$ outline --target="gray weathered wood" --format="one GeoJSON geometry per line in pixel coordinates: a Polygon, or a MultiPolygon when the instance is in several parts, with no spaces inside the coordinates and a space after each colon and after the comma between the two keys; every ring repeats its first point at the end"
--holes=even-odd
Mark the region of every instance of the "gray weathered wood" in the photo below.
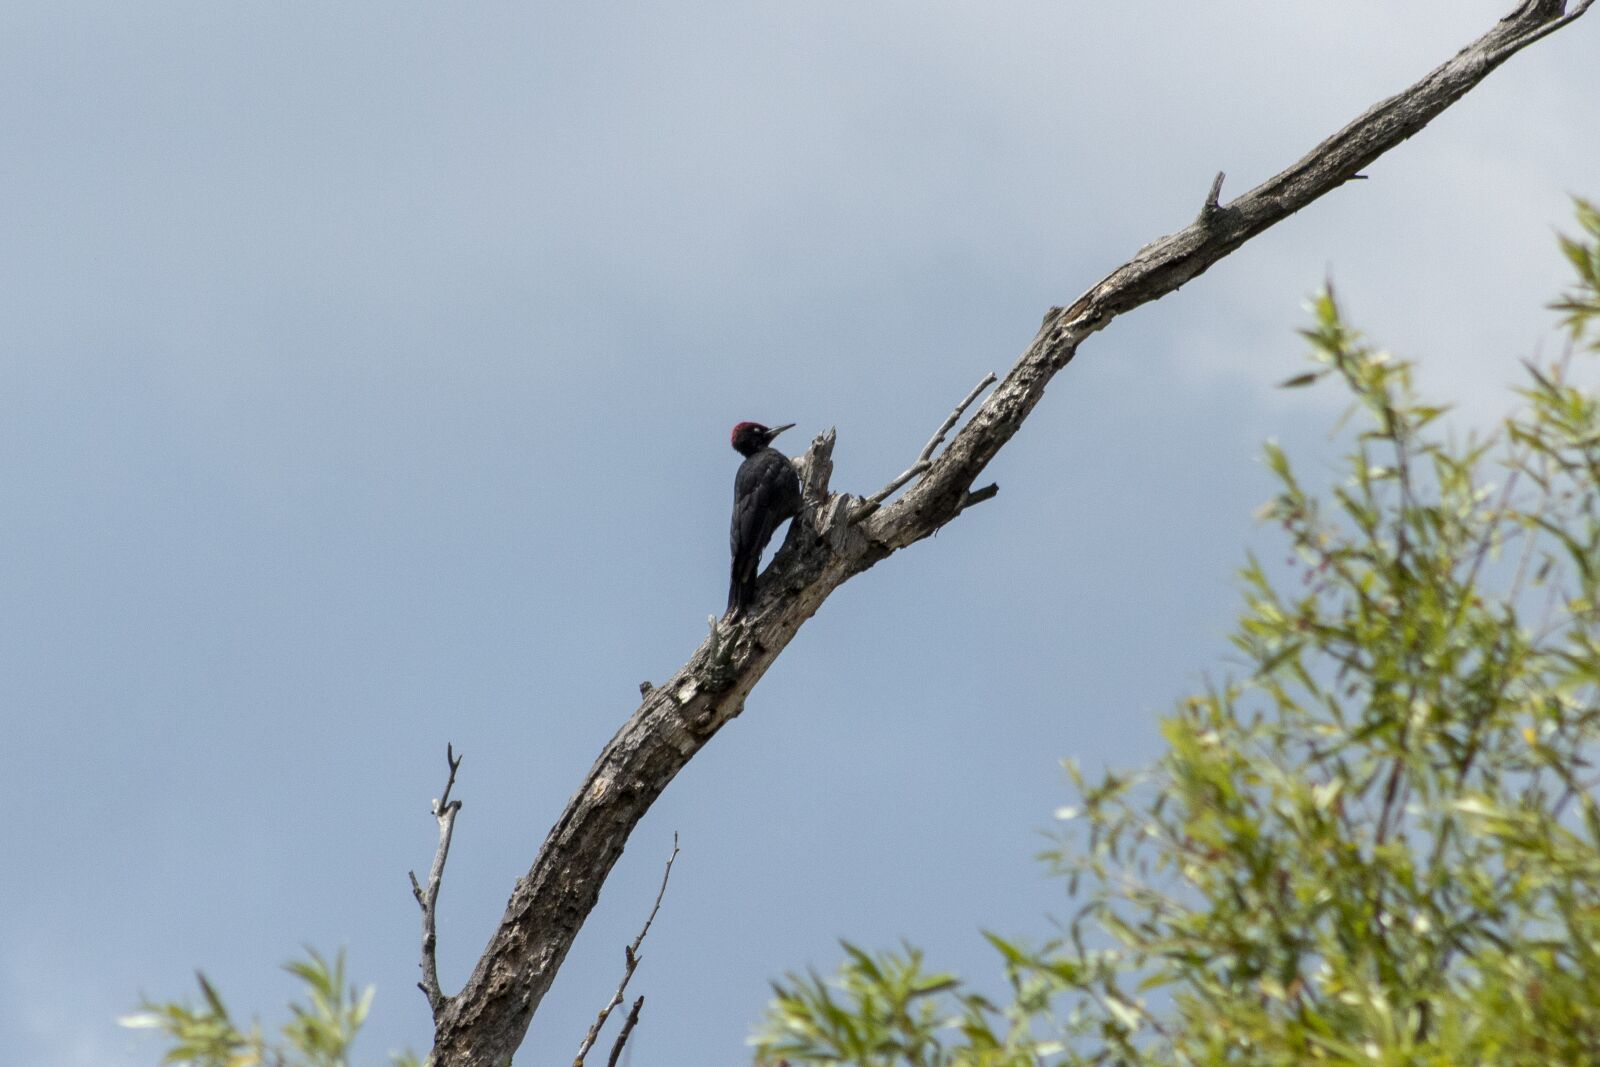
{"type": "Polygon", "coordinates": [[[972,490],[975,480],[1033,410],[1050,379],[1074,357],[1080,344],[1120,315],[1174,291],[1260,232],[1353,178],[1386,151],[1416,133],[1517,51],[1581,16],[1594,1],[1584,0],[1569,11],[1562,0],[1527,0],[1472,44],[1404,92],[1379,103],[1282,172],[1232,202],[1222,202],[1215,184],[1192,224],[1149,245],[1065,308],[1052,308],[1026,351],[946,447],[898,499],[867,510],[859,498],[829,491],[833,431],[816,439],[801,460],[808,499],[744,619],[714,624],[706,641],[669,681],[643,692],[643,702],[602,751],[513,891],[504,916],[465,986],[436,1012],[435,1067],[504,1067],[522,1042],[529,1024],[633,828],[663,789],[720,728],[742,711],[749,693],[800,628],[838,586],[896,551],[927,537],[971,505],[994,495],[994,487],[972,490]]]}

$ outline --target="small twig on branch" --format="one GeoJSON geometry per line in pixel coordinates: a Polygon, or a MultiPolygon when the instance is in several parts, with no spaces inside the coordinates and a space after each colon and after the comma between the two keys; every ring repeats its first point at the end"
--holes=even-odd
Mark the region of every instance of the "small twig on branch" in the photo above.
{"type": "Polygon", "coordinates": [[[1219,202],[1220,193],[1225,177],[1225,172],[1219,171],[1212,183],[1197,220],[1202,225],[1209,223],[1221,209],[1219,202]]]}
{"type": "Polygon", "coordinates": [[[990,371],[969,393],[941,425],[919,455],[918,462],[925,462],[931,459],[935,449],[942,443],[946,435],[959,419],[966,409],[975,401],[982,391],[997,380],[996,374],[990,371]]]}
{"type": "Polygon", "coordinates": [[[440,991],[436,959],[436,918],[437,902],[452,836],[455,817],[461,806],[461,800],[451,800],[450,795],[462,757],[453,753],[453,746],[447,744],[448,780],[442,796],[432,802],[432,811],[438,822],[440,835],[438,847],[430,871],[426,890],[420,885],[414,872],[409,872],[413,893],[422,911],[423,928],[421,966],[423,977],[418,986],[424,993],[436,1020],[451,1000],[440,991]]]}
{"type": "Polygon", "coordinates": [[[941,425],[925,446],[912,466],[871,497],[862,502],[851,516],[851,523],[858,522],[876,511],[888,497],[912,480],[928,470],[931,465],[934,452],[965,411],[985,389],[998,379],[992,371],[973,388],[941,425]]]}
{"type": "Polygon", "coordinates": [[[620,1030],[609,1057],[607,1067],[617,1067],[625,1044],[637,1022],[645,999],[642,994],[635,1001],[620,1030]]]}
{"type": "MultiPolygon", "coordinates": [[[[584,1067],[585,1058],[592,1049],[611,1012],[622,1003],[627,986],[640,961],[638,952],[658,912],[665,894],[674,862],[679,852],[678,835],[674,833],[673,848],[665,867],[661,884],[653,905],[640,931],[631,944],[625,947],[625,969],[621,980],[611,999],[601,1010],[582,1042],[573,1063],[573,1067],[584,1067]]],[[[614,1065],[630,1032],[636,1023],[644,999],[641,995],[634,1004],[625,1022],[613,1049],[609,1063],[614,1065]]]]}
{"type": "Polygon", "coordinates": [[[990,485],[974,490],[969,491],[964,498],[961,505],[963,511],[972,506],[990,499],[997,495],[999,488],[998,483],[991,483],[990,485]]]}

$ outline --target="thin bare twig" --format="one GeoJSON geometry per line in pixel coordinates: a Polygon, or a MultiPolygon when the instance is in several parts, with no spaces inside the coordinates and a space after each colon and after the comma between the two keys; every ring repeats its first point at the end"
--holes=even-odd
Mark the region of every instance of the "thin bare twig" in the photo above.
{"type": "Polygon", "coordinates": [[[461,800],[451,800],[450,795],[462,757],[455,754],[452,745],[447,744],[447,758],[449,773],[443,795],[432,802],[432,811],[439,824],[439,843],[430,871],[426,890],[420,885],[414,872],[408,872],[414,896],[422,911],[423,928],[421,966],[423,977],[418,986],[425,994],[436,1020],[451,1000],[440,991],[436,959],[436,918],[437,902],[452,836],[455,817],[461,806],[461,800]]]}
{"type": "Polygon", "coordinates": [[[925,446],[912,466],[871,497],[862,502],[852,514],[850,522],[858,522],[876,511],[889,496],[930,468],[934,452],[965,411],[985,389],[997,380],[996,374],[991,372],[973,388],[941,425],[925,446]]]}
{"type": "Polygon", "coordinates": [[[628,1038],[637,1023],[645,999],[642,994],[635,1001],[620,1030],[609,1057],[607,1067],[617,1067],[622,1052],[628,1038]]]}
{"type": "Polygon", "coordinates": [[[931,459],[935,450],[968,407],[974,402],[982,391],[997,380],[996,374],[990,371],[969,393],[941,425],[919,455],[919,462],[925,462],[931,459]]]}
{"type": "MultiPolygon", "coordinates": [[[[660,887],[651,910],[638,934],[631,944],[625,947],[625,969],[621,980],[611,999],[601,1010],[582,1042],[572,1067],[583,1067],[587,1055],[592,1049],[611,1012],[622,1003],[626,988],[640,961],[639,950],[660,908],[668,883],[673,865],[679,852],[678,835],[674,833],[673,848],[665,867],[660,887]]],[[[611,1054],[610,1064],[615,1064],[627,1037],[636,1023],[644,999],[641,995],[633,1005],[611,1054]]]]}

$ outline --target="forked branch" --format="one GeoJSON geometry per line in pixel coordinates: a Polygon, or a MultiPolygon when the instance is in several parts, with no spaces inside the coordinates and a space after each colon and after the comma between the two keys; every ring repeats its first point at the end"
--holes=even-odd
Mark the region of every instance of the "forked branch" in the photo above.
{"type": "Polygon", "coordinates": [[[852,523],[858,522],[872,514],[893,494],[908,483],[928,470],[935,451],[966,410],[986,388],[997,380],[992,371],[974,387],[940,426],[911,466],[880,490],[857,505],[849,518],[852,523]]]}
{"type": "MultiPolygon", "coordinates": [[[[593,1047],[611,1012],[622,1003],[627,986],[640,961],[639,950],[658,912],[667,887],[673,865],[679,852],[678,837],[674,832],[672,853],[666,863],[661,883],[653,905],[640,931],[631,944],[625,947],[625,968],[621,980],[610,1001],[602,1008],[581,1044],[572,1067],[584,1067],[585,1058],[593,1047]]],[[[620,1032],[610,1059],[610,1064],[615,1064],[623,1046],[636,1023],[644,999],[641,995],[634,1004],[620,1032]]]]}
{"type": "Polygon", "coordinates": [[[449,799],[462,757],[455,755],[452,746],[447,744],[447,760],[449,771],[446,785],[441,796],[432,802],[432,810],[439,826],[439,841],[426,888],[420,885],[414,872],[408,872],[414,896],[422,912],[422,939],[421,968],[423,977],[418,985],[425,995],[436,1021],[451,1000],[440,992],[436,956],[436,923],[437,903],[452,836],[455,818],[462,801],[449,799]]]}

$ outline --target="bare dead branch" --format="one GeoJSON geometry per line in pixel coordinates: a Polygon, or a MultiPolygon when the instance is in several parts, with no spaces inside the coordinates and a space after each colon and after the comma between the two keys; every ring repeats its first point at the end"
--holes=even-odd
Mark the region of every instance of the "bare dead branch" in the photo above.
{"type": "MultiPolygon", "coordinates": [[[[621,980],[610,1001],[603,1007],[581,1043],[572,1067],[584,1067],[585,1058],[592,1049],[611,1012],[622,1003],[626,988],[640,961],[639,950],[658,912],[667,887],[673,865],[679,853],[678,835],[674,832],[672,853],[666,863],[661,883],[653,905],[642,928],[631,944],[625,947],[625,969],[621,980]]],[[[625,1022],[612,1053],[610,1063],[615,1064],[628,1035],[636,1023],[644,999],[641,995],[635,1003],[625,1022]]]]}
{"type": "Polygon", "coordinates": [[[800,460],[806,503],[758,590],[750,619],[709,636],[675,675],[651,691],[601,752],[512,893],[504,916],[464,987],[435,1017],[434,1067],[506,1067],[634,827],[668,784],[725,724],[742,712],[747,696],[806,621],[838,586],[891,554],[929,536],[992,491],[971,486],[1036,406],[1051,378],[1072,360],[1083,342],[1123,314],[1176,290],[1260,233],[1364,172],[1381,155],[1417,133],[1516,52],[1583,15],[1594,1],[1584,0],[1569,11],[1564,0],[1527,0],[1471,44],[1406,90],[1372,107],[1273,178],[1222,206],[1205,219],[1152,242],[1066,307],[1051,308],[1027,349],[962,427],[891,504],[886,494],[857,520],[853,514],[867,502],[826,490],[835,435],[820,435],[800,460]]]}
{"type": "Polygon", "coordinates": [[[447,744],[448,779],[441,797],[432,801],[432,811],[439,825],[439,842],[430,871],[426,890],[420,885],[414,872],[408,872],[414,896],[422,912],[422,951],[420,966],[424,976],[418,985],[425,995],[436,1022],[451,1000],[440,991],[437,972],[436,951],[436,918],[437,902],[452,836],[455,818],[462,801],[449,799],[462,757],[455,755],[452,746],[447,744]]]}
{"type": "Polygon", "coordinates": [[[930,459],[938,445],[943,442],[945,436],[980,393],[998,379],[991,371],[973,388],[941,425],[919,455],[918,460],[922,462],[930,459]]]}
{"type": "Polygon", "coordinates": [[[624,1047],[638,1021],[645,997],[641,995],[634,1002],[628,1015],[623,1024],[609,1056],[607,1067],[617,1067],[624,1047]]]}
{"type": "Polygon", "coordinates": [[[886,499],[914,478],[925,472],[930,466],[933,453],[949,431],[983,390],[996,381],[996,375],[991,372],[975,386],[946,419],[925,446],[915,462],[909,468],[872,496],[861,503],[851,516],[851,522],[859,522],[878,509],[886,499]]]}
{"type": "Polygon", "coordinates": [[[868,536],[896,550],[926,536],[939,525],[929,518],[951,513],[986,464],[1013,435],[1040,398],[1049,379],[1072,359],[1082,342],[1125,313],[1177,289],[1258,234],[1346,182],[1357,179],[1383,153],[1412,136],[1522,48],[1581,16],[1594,1],[1586,0],[1568,13],[1562,0],[1528,0],[1475,41],[1406,90],[1376,104],[1283,171],[1182,230],[1150,243],[1066,308],[1052,308],[1028,349],[924,475],[904,496],[872,517],[868,536]]]}

